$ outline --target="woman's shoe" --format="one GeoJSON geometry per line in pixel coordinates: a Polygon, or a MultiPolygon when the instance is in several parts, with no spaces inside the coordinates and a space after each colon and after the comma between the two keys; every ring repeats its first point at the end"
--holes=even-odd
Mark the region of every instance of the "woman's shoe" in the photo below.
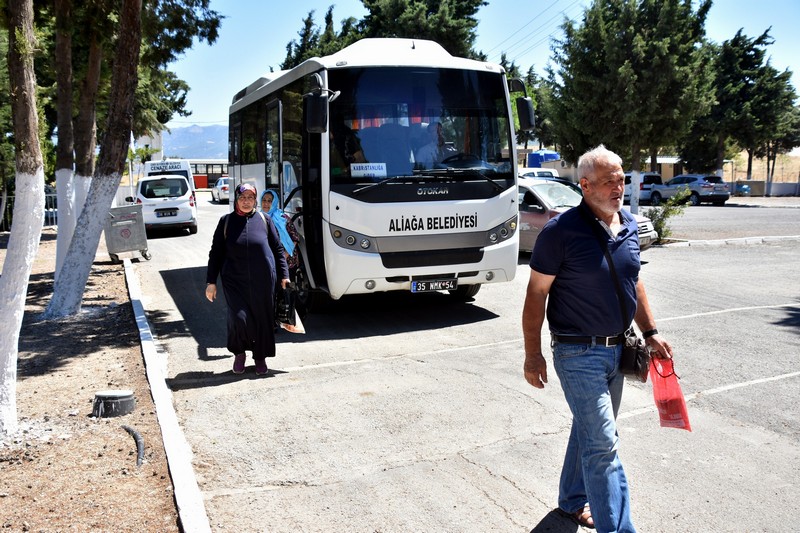
{"type": "Polygon", "coordinates": [[[245,352],[240,354],[236,354],[234,358],[233,368],[232,370],[234,374],[242,374],[245,370],[246,356],[245,352]]]}
{"type": "Polygon", "coordinates": [[[255,366],[256,374],[259,375],[267,375],[269,371],[268,367],[265,360],[261,359],[262,360],[256,360],[255,362],[255,366]]]}

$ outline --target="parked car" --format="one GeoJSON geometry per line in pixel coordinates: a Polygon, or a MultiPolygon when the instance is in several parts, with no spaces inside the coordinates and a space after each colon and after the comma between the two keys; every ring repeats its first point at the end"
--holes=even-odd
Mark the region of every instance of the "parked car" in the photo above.
{"type": "MultiPolygon", "coordinates": [[[[652,189],[654,185],[663,185],[661,175],[657,172],[649,172],[640,172],[639,197],[640,203],[646,203],[650,201],[652,189]]],[[[625,172],[624,202],[629,204],[631,193],[631,176],[632,172],[625,172]]]]}
{"type": "Polygon", "coordinates": [[[555,169],[547,168],[531,167],[524,170],[520,175],[520,177],[559,177],[559,172],[555,169]]]}
{"type": "Polygon", "coordinates": [[[730,189],[720,176],[697,174],[683,174],[673,178],[661,186],[654,186],[650,196],[650,203],[655,206],[678,193],[679,191],[687,189],[691,191],[688,201],[691,205],[698,205],[702,203],[712,203],[716,205],[723,205],[730,197],[730,189]]]}
{"type": "Polygon", "coordinates": [[[211,189],[212,201],[221,202],[229,202],[230,196],[230,179],[226,177],[219,178],[211,189]]]}
{"type": "MultiPolygon", "coordinates": [[[[521,251],[532,251],[536,240],[543,226],[552,218],[581,203],[582,195],[579,188],[573,184],[571,186],[552,179],[530,178],[523,178],[518,179],[519,205],[519,234],[521,251]]],[[[659,238],[650,219],[638,214],[634,216],[637,222],[640,247],[642,251],[646,250],[659,238]]]]}
{"type": "Polygon", "coordinates": [[[127,197],[126,201],[142,205],[142,215],[146,229],[161,228],[184,228],[189,229],[190,234],[197,234],[197,211],[195,194],[186,177],[181,175],[158,175],[141,177],[137,185],[137,197],[127,197]]]}

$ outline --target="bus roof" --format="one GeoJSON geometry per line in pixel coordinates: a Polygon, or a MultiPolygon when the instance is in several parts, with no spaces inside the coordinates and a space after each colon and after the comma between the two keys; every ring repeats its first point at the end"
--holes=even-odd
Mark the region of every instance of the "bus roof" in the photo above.
{"type": "Polygon", "coordinates": [[[310,58],[293,69],[274,72],[261,77],[237,93],[232,99],[232,107],[246,96],[284,77],[283,83],[288,83],[308,74],[325,68],[330,69],[369,66],[373,67],[384,66],[424,66],[489,71],[499,73],[505,72],[501,65],[452,56],[439,44],[431,40],[396,38],[366,38],[356,42],[329,56],[310,58]]]}

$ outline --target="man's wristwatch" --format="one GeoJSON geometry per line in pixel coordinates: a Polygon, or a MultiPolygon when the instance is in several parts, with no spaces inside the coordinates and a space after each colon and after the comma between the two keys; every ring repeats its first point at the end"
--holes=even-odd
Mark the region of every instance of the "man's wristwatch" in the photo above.
{"type": "Polygon", "coordinates": [[[642,334],[643,338],[646,339],[655,335],[658,334],[658,330],[654,328],[653,329],[645,331],[642,334]]]}

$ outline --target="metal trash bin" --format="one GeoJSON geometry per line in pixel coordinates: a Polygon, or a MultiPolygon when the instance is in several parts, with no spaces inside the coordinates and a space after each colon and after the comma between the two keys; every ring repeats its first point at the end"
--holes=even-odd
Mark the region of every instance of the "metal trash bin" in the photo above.
{"type": "Polygon", "coordinates": [[[131,205],[111,208],[104,227],[106,246],[112,261],[119,262],[119,253],[133,251],[138,251],[146,261],[151,258],[147,248],[147,240],[141,204],[131,205]]]}

